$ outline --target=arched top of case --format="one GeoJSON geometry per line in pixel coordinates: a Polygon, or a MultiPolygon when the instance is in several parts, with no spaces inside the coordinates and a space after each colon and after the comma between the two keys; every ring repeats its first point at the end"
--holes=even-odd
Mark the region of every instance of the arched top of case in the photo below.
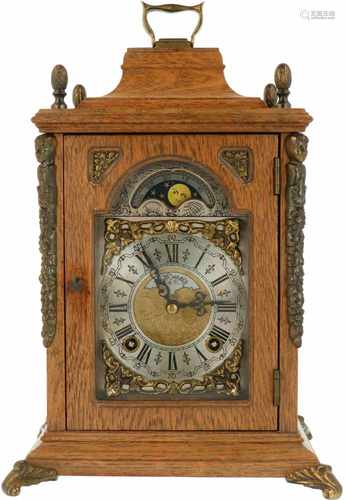
{"type": "MultiPolygon", "coordinates": [[[[115,89],[104,97],[86,97],[83,86],[76,86],[76,109],[56,109],[42,110],[32,119],[42,132],[65,133],[138,133],[142,132],[165,133],[181,132],[185,133],[214,132],[240,133],[247,132],[269,133],[303,131],[312,119],[304,109],[279,108],[268,103],[275,97],[272,93],[274,85],[270,85],[265,100],[255,97],[244,97],[235,92],[226,82],[222,55],[217,48],[192,48],[157,47],[128,49],[124,57],[122,79],[115,89]]],[[[288,88],[283,91],[289,95],[288,88]]],[[[288,68],[287,64],[280,67],[288,68]]]]}

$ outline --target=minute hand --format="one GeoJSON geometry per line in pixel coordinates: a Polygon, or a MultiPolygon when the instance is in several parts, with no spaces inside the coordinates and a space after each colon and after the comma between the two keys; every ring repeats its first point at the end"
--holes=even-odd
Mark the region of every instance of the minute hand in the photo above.
{"type": "Polygon", "coordinates": [[[166,299],[168,304],[171,302],[170,294],[170,290],[168,286],[163,279],[162,279],[158,268],[152,266],[150,274],[154,280],[155,282],[160,296],[166,299]]]}
{"type": "Polygon", "coordinates": [[[139,257],[145,267],[148,267],[151,276],[155,282],[160,296],[166,299],[169,304],[170,302],[170,290],[168,286],[162,278],[160,273],[159,268],[154,265],[150,257],[142,247],[142,254],[144,259],[139,257]]]}

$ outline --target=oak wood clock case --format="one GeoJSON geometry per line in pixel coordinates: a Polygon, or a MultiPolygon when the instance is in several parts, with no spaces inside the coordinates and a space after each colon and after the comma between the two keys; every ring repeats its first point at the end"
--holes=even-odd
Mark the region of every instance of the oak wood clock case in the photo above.
{"type": "MultiPolygon", "coordinates": [[[[48,360],[48,419],[36,445],[24,461],[16,463],[2,485],[8,495],[18,495],[22,486],[56,479],[60,475],[244,476],[284,477],[290,482],[321,489],[326,498],[338,498],[342,490],[330,467],[320,463],[310,444],[311,434],[297,411],[297,354],[303,335],[303,238],[307,139],[303,132],[312,119],[303,109],[292,109],[288,99],[292,73],[285,63],[277,67],[274,84],[267,85],[263,99],[243,97],[234,92],[225,81],[219,49],[200,49],[183,40],[154,40],[154,48],[128,49],[124,59],[122,80],[115,90],[105,97],[87,99],[84,87],[78,84],[73,91],[74,109],[65,109],[67,73],[63,66],[55,66],[52,76],[55,100],[51,109],[40,110],[32,120],[42,133],[36,140],[41,231],[43,340],[48,360]],[[129,273],[146,273],[133,258],[144,249],[148,253],[152,247],[163,263],[148,264],[149,276],[133,288],[129,273]],[[135,333],[126,315],[131,302],[139,330],[156,322],[154,343],[149,345],[135,333]],[[172,296],[166,280],[175,288],[174,279],[198,288],[188,303],[176,300],[183,287],[172,296]],[[195,248],[211,252],[198,279],[191,262],[195,248]],[[218,265],[211,255],[231,264],[223,280],[213,274],[218,265]],[[155,297],[150,319],[147,315],[147,297],[155,297]],[[118,287],[116,269],[125,272],[118,287]],[[179,334],[178,349],[168,347],[179,334]],[[186,268],[176,268],[178,261],[184,259],[186,268]],[[203,333],[207,319],[213,327],[203,333]],[[245,320],[241,319],[241,308],[245,308],[245,320]]],[[[169,12],[183,8],[169,5],[162,8],[169,12]]]]}

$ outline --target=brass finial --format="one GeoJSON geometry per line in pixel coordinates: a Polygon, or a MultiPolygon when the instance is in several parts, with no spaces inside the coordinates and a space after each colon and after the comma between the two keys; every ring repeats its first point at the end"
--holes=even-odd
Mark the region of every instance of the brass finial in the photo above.
{"type": "Polygon", "coordinates": [[[270,83],[265,87],[264,92],[264,101],[269,108],[276,107],[278,103],[278,98],[277,89],[275,85],[271,83],[270,83]]]}
{"type": "Polygon", "coordinates": [[[78,107],[83,100],[86,99],[87,95],[86,90],[84,86],[80,84],[79,84],[74,87],[73,92],[72,98],[74,106],[77,107],[78,107]]]}
{"type": "Polygon", "coordinates": [[[67,71],[64,66],[60,65],[56,65],[53,69],[51,76],[51,81],[54,92],[53,93],[54,98],[55,96],[55,101],[50,108],[55,109],[66,109],[67,107],[66,103],[65,103],[64,99],[66,95],[66,90],[68,82],[68,76],[67,71]]]}
{"type": "Polygon", "coordinates": [[[277,89],[278,100],[277,107],[284,108],[290,108],[291,105],[288,99],[290,92],[291,81],[292,81],[291,71],[288,65],[284,63],[278,65],[275,71],[275,75],[274,76],[277,89]]]}

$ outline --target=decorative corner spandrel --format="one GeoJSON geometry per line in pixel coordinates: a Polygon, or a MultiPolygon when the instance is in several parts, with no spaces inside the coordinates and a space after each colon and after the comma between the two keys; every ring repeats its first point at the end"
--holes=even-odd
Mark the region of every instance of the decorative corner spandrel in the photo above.
{"type": "Polygon", "coordinates": [[[140,375],[122,365],[114,356],[105,343],[102,344],[102,358],[104,365],[105,372],[104,385],[105,394],[108,399],[115,399],[122,395],[134,391],[158,396],[164,394],[191,394],[196,393],[200,394],[209,390],[214,390],[218,393],[224,393],[233,398],[239,396],[241,388],[241,381],[240,370],[243,353],[243,340],[240,340],[232,354],[221,366],[204,376],[202,380],[196,380],[192,379],[179,382],[162,380],[151,381],[147,381],[140,375]]]}
{"type": "Polygon", "coordinates": [[[253,175],[253,158],[252,151],[247,147],[238,148],[236,147],[228,147],[222,149],[219,154],[219,158],[221,163],[231,170],[234,175],[244,183],[248,183],[252,181],[253,175]]]}
{"type": "Polygon", "coordinates": [[[131,221],[114,218],[108,218],[105,222],[105,244],[102,265],[102,275],[109,266],[114,256],[119,254],[122,249],[134,241],[140,240],[145,235],[152,235],[161,234],[165,232],[172,233],[197,234],[201,234],[227,253],[233,260],[242,273],[242,256],[239,248],[240,238],[240,222],[236,219],[225,219],[214,222],[199,220],[169,220],[131,221]]]}
{"type": "Polygon", "coordinates": [[[113,148],[111,149],[102,148],[98,149],[92,149],[89,153],[89,157],[88,178],[90,183],[95,184],[100,184],[103,180],[104,176],[117,164],[121,157],[122,152],[120,148],[113,148]]]}

